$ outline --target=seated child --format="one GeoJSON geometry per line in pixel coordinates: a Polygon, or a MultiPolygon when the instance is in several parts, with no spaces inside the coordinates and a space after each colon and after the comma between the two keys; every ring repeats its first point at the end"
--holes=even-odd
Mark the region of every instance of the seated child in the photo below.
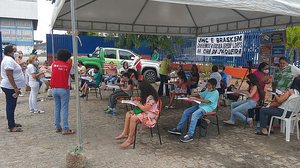
{"type": "Polygon", "coordinates": [[[175,97],[175,96],[181,94],[187,94],[187,90],[189,86],[188,87],[189,83],[190,82],[188,82],[186,77],[183,71],[180,71],[177,73],[179,78],[178,77],[178,81],[175,83],[177,83],[174,90],[170,91],[170,98],[169,105],[166,106],[167,110],[169,108],[174,108],[174,103],[173,105],[175,97]]]}
{"type": "Polygon", "coordinates": [[[218,103],[219,95],[218,91],[216,90],[216,86],[217,82],[216,79],[212,78],[210,79],[209,79],[206,85],[206,90],[203,92],[199,93],[199,95],[195,95],[198,97],[192,97],[196,100],[201,102],[202,103],[193,106],[185,110],[179,122],[176,127],[169,130],[168,131],[169,133],[177,135],[181,135],[182,134],[182,130],[185,124],[188,120],[191,115],[191,121],[189,125],[188,131],[186,135],[180,138],[180,141],[185,143],[193,140],[193,138],[196,126],[199,119],[208,112],[210,112],[216,109],[218,103]]]}
{"type": "Polygon", "coordinates": [[[99,70],[98,66],[97,68],[96,66],[94,69],[94,75],[90,78],[92,78],[92,81],[85,81],[85,82],[81,88],[81,89],[79,90],[83,92],[81,96],[79,97],[85,97],[88,93],[88,88],[95,88],[99,87],[100,82],[101,80],[101,76],[99,70]]]}
{"type": "Polygon", "coordinates": [[[132,79],[130,79],[131,74],[127,73],[129,72],[124,72],[121,80],[124,84],[124,86],[120,88],[122,89],[117,91],[116,91],[112,93],[109,97],[108,106],[108,108],[104,110],[107,113],[112,113],[114,115],[116,112],[116,108],[115,110],[116,104],[116,98],[122,96],[127,96],[131,97],[132,95],[134,84],[132,79]]]}
{"type": "Polygon", "coordinates": [[[146,82],[142,82],[139,84],[140,96],[140,100],[135,99],[133,100],[136,105],[137,105],[135,109],[139,109],[137,110],[130,111],[126,113],[123,131],[119,135],[115,137],[115,140],[119,140],[126,139],[120,146],[121,148],[125,149],[131,145],[132,143],[133,145],[135,129],[137,122],[139,122],[144,125],[150,128],[153,128],[156,124],[159,115],[158,104],[158,95],[154,87],[150,84],[146,82]]]}

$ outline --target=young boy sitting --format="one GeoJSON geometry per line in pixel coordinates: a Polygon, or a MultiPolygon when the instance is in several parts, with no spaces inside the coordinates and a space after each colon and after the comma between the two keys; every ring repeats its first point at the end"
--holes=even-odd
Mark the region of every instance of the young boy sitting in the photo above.
{"type": "Polygon", "coordinates": [[[218,102],[219,94],[215,87],[217,83],[216,79],[212,78],[210,79],[209,79],[206,85],[206,90],[203,92],[199,93],[199,95],[192,95],[191,99],[192,98],[201,102],[202,103],[193,106],[185,110],[183,114],[179,123],[178,123],[176,128],[171,129],[167,131],[172,134],[181,135],[182,133],[182,129],[185,123],[189,118],[191,116],[192,116],[188,131],[186,135],[179,139],[185,143],[193,140],[193,138],[196,126],[198,121],[205,113],[213,111],[217,106],[218,102]]]}
{"type": "Polygon", "coordinates": [[[95,67],[94,70],[94,75],[90,78],[92,78],[92,81],[86,81],[83,85],[80,90],[83,92],[81,96],[79,97],[85,97],[88,93],[88,88],[95,88],[99,87],[99,85],[101,80],[101,76],[99,72],[99,68],[97,67],[95,67]]]}
{"type": "Polygon", "coordinates": [[[132,79],[130,79],[131,74],[127,72],[124,72],[122,75],[122,79],[120,80],[124,83],[123,85],[125,86],[121,87],[121,90],[116,91],[112,93],[109,97],[108,106],[108,108],[104,110],[107,113],[112,113],[114,115],[116,112],[115,105],[116,107],[116,98],[122,96],[129,96],[131,97],[132,95],[134,84],[132,79]]]}

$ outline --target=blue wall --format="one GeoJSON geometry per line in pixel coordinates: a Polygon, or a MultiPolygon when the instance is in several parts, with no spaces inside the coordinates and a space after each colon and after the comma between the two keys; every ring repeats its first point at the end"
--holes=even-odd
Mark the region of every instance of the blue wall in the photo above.
{"type": "MultiPolygon", "coordinates": [[[[78,41],[78,54],[81,55],[85,55],[89,54],[93,52],[97,46],[102,47],[115,47],[115,39],[108,40],[103,37],[91,36],[79,36],[82,43],[82,47],[78,41]]],[[[71,53],[73,48],[72,45],[72,36],[70,35],[58,35],[54,34],[53,36],[54,46],[54,53],[58,53],[56,52],[61,49],[68,49],[71,53]]],[[[129,49],[139,54],[150,55],[151,48],[147,47],[147,42],[143,42],[140,48],[138,49],[129,49]]],[[[51,33],[46,35],[47,49],[47,54],[48,58],[52,57],[52,37],[51,33]]]]}

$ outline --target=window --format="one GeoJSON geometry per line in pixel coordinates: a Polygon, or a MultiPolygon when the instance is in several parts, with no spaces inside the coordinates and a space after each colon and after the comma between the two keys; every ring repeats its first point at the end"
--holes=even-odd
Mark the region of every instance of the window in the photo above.
{"type": "Polygon", "coordinates": [[[133,60],[135,56],[131,53],[126,51],[119,51],[119,55],[120,59],[125,60],[133,60]]]}
{"type": "Polygon", "coordinates": [[[105,50],[105,55],[104,56],[105,58],[116,59],[116,50],[111,50],[107,49],[109,50],[105,50]]]}

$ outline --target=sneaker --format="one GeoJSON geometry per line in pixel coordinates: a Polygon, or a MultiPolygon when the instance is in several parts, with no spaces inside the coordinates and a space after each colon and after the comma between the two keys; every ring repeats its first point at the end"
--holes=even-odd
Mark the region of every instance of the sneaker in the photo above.
{"type": "Polygon", "coordinates": [[[230,120],[226,120],[228,121],[223,121],[225,124],[234,125],[236,124],[232,121],[230,120]]]}
{"type": "Polygon", "coordinates": [[[33,113],[34,113],[34,110],[31,110],[28,112],[33,113]]]}
{"type": "Polygon", "coordinates": [[[173,129],[168,130],[169,133],[177,135],[181,135],[182,134],[180,130],[176,128],[171,128],[173,129]]]}
{"type": "Polygon", "coordinates": [[[42,110],[39,110],[32,112],[36,114],[38,113],[42,113],[46,112],[42,110]]]}
{"type": "Polygon", "coordinates": [[[112,109],[108,109],[103,112],[108,113],[109,113],[109,114],[113,112],[113,110],[112,109]]]}
{"type": "Polygon", "coordinates": [[[193,140],[193,137],[188,136],[190,135],[185,135],[184,137],[180,138],[180,141],[184,143],[185,143],[189,142],[193,140]]]}

